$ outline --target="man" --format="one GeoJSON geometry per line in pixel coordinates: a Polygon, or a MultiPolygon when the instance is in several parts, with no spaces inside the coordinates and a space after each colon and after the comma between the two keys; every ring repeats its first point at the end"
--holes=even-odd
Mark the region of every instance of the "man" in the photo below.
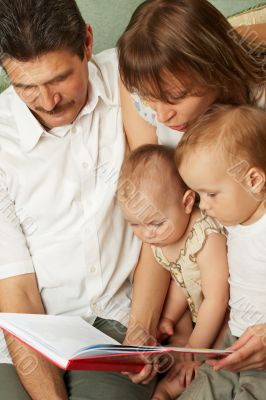
{"type": "MultiPolygon", "coordinates": [[[[92,59],[92,29],[84,23],[74,0],[0,0],[0,13],[1,63],[13,84],[0,97],[0,279],[0,312],[43,313],[62,315],[80,315],[99,329],[120,341],[124,340],[130,305],[132,272],[139,259],[140,245],[126,224],[115,199],[117,179],[125,151],[125,146],[119,102],[118,73],[115,51],[110,50],[92,59]]],[[[113,373],[72,371],[65,374],[49,362],[6,334],[8,351],[1,340],[0,389],[0,400],[38,399],[149,399],[154,385],[140,385],[132,383],[125,375],[113,373]]],[[[138,268],[135,277],[134,299],[127,338],[128,342],[139,342],[136,332],[146,329],[147,337],[155,332],[168,282],[168,275],[152,264],[148,248],[144,247],[138,263],[145,264],[144,272],[138,268]],[[155,295],[151,280],[160,281],[162,296],[155,295]],[[145,273],[149,278],[145,283],[145,273]]],[[[147,371],[132,379],[137,383],[144,380],[147,371]]]]}

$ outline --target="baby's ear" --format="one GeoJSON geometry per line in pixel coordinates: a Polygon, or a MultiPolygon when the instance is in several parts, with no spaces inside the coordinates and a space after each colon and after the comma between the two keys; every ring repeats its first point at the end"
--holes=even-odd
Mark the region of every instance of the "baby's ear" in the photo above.
{"type": "Polygon", "coordinates": [[[184,208],[186,214],[190,214],[192,211],[195,201],[195,192],[190,189],[189,189],[184,193],[182,201],[184,208]]]}
{"type": "Polygon", "coordinates": [[[251,168],[250,168],[245,177],[245,185],[250,193],[256,196],[257,197],[264,196],[264,191],[266,179],[265,174],[263,170],[257,167],[253,167],[251,168]]]}

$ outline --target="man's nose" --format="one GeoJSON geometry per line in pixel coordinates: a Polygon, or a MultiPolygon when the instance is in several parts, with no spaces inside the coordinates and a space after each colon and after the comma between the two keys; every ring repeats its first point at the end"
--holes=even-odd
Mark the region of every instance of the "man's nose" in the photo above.
{"type": "Polygon", "coordinates": [[[176,112],[176,111],[172,109],[171,105],[160,103],[158,105],[157,103],[156,109],[157,119],[159,122],[164,124],[168,122],[175,116],[176,112]]]}
{"type": "Polygon", "coordinates": [[[48,112],[53,110],[60,101],[61,99],[59,94],[58,93],[54,93],[52,90],[47,87],[43,87],[45,86],[39,88],[39,106],[41,107],[48,112]]]}

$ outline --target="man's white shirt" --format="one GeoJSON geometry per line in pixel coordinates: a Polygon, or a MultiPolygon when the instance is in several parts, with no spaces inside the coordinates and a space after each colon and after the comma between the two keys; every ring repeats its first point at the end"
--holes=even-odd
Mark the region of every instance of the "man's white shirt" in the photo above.
{"type": "MultiPolygon", "coordinates": [[[[119,93],[117,59],[115,50],[109,50],[94,57],[89,64],[89,79],[90,85],[89,100],[73,124],[46,132],[10,86],[0,97],[0,279],[30,273],[36,273],[39,289],[47,314],[66,315],[80,315],[92,322],[98,316],[103,318],[116,319],[126,325],[131,301],[131,289],[130,278],[139,257],[140,243],[133,235],[131,228],[127,226],[115,197],[119,173],[125,152],[125,140],[123,131],[119,93]]],[[[2,337],[0,337],[0,362],[10,362],[2,337]]]]}

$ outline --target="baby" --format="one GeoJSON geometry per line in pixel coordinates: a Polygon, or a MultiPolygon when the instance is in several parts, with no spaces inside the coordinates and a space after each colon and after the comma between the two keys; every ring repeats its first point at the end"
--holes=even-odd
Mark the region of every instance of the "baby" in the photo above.
{"type": "MultiPolygon", "coordinates": [[[[228,303],[228,273],[226,249],[226,239],[223,227],[212,217],[202,214],[199,209],[194,206],[195,198],[195,193],[186,186],[180,177],[175,165],[174,156],[174,150],[160,145],[144,145],[133,151],[125,161],[122,167],[118,188],[118,198],[125,217],[132,227],[136,236],[151,246],[154,256],[158,262],[171,273],[172,278],[158,330],[158,335],[173,335],[175,327],[183,317],[188,307],[191,315],[187,336],[183,338],[176,337],[170,345],[181,345],[191,347],[208,347],[212,346],[221,327],[228,303]],[[195,324],[193,331],[191,321],[195,324]]],[[[196,364],[186,358],[183,363],[176,364],[164,379],[160,381],[153,398],[162,400],[175,398],[191,381],[195,373],[196,364]],[[178,380],[172,378],[178,375],[178,380]]]]}
{"type": "Polygon", "coordinates": [[[229,328],[225,335],[222,347],[230,347],[236,352],[220,361],[209,361],[198,369],[198,377],[182,395],[179,400],[195,398],[200,400],[211,399],[264,399],[266,391],[266,371],[262,356],[265,352],[265,343],[263,339],[266,329],[266,212],[265,201],[266,190],[265,186],[266,176],[266,112],[247,106],[217,106],[203,117],[185,133],[176,151],[176,163],[180,173],[186,184],[200,195],[200,208],[209,216],[215,218],[228,229],[228,256],[230,279],[230,310],[229,328]]]}

